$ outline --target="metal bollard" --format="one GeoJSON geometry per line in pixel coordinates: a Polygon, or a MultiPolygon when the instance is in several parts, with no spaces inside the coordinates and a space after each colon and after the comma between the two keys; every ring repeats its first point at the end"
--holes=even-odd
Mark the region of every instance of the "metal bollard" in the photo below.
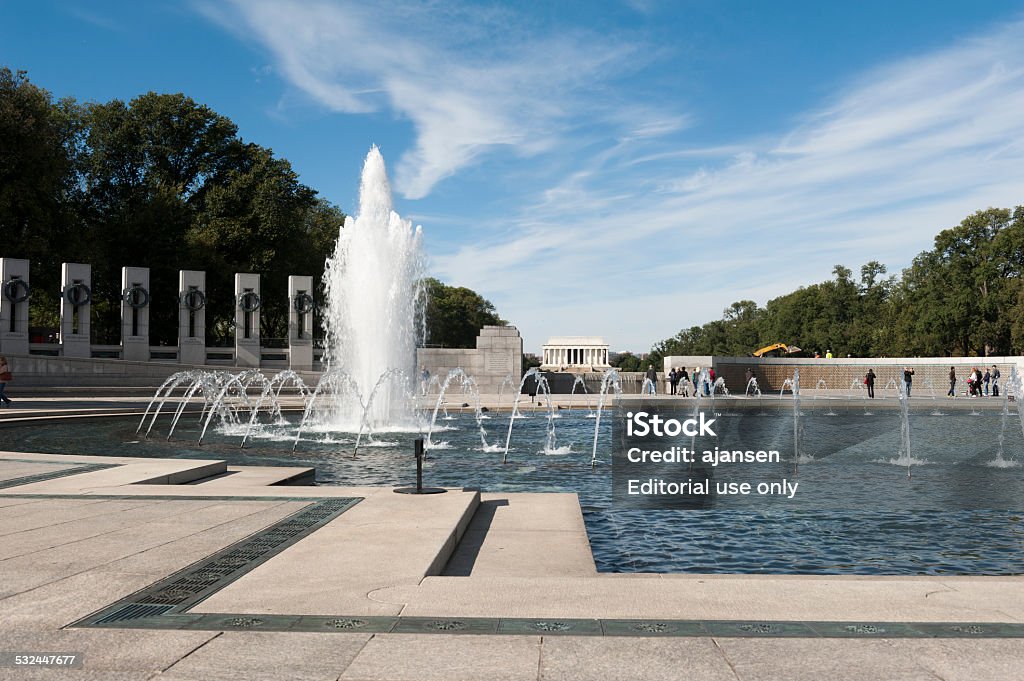
{"type": "Polygon", "coordinates": [[[423,487],[422,480],[422,469],[425,450],[423,438],[417,438],[414,442],[414,454],[416,461],[416,487],[397,488],[393,490],[395,493],[408,494],[437,494],[446,492],[447,490],[443,488],[431,487],[423,487]]]}

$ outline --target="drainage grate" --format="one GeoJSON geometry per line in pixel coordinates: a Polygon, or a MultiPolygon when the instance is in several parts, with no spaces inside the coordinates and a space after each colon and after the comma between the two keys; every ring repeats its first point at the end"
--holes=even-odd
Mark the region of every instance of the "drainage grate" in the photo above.
{"type": "Polygon", "coordinates": [[[737,628],[747,633],[760,634],[769,634],[776,633],[777,629],[773,625],[767,624],[740,624],[737,628]]]}
{"type": "Polygon", "coordinates": [[[952,631],[959,633],[971,635],[978,635],[986,633],[986,630],[982,627],[975,625],[969,625],[967,626],[955,626],[951,627],[952,631]]]}
{"type": "Polygon", "coordinates": [[[552,632],[563,631],[567,631],[573,628],[571,624],[557,621],[538,621],[530,624],[529,627],[537,631],[552,632]]]}
{"type": "Polygon", "coordinates": [[[438,631],[458,631],[465,630],[467,627],[466,623],[456,620],[436,620],[425,623],[425,628],[438,631]]]}
{"type": "Polygon", "coordinates": [[[844,627],[845,630],[852,633],[863,634],[879,634],[887,632],[884,628],[871,625],[849,625],[844,627]]]}
{"type": "Polygon", "coordinates": [[[151,605],[129,604],[109,613],[96,621],[96,624],[102,624],[115,622],[119,622],[163,615],[172,608],[171,606],[159,605],[151,605]]]}
{"type": "Polygon", "coordinates": [[[86,464],[80,466],[15,478],[0,481],[0,489],[5,489],[68,476],[116,467],[121,464],[86,464]]]}
{"type": "Polygon", "coordinates": [[[367,623],[365,620],[350,618],[339,618],[330,620],[324,623],[324,626],[340,629],[353,629],[365,627],[367,623]]]}

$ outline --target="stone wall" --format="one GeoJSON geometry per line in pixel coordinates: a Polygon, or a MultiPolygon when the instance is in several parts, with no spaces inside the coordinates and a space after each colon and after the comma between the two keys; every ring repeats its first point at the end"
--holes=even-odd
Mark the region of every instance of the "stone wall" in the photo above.
{"type": "MultiPolygon", "coordinates": [[[[514,392],[517,388],[522,374],[522,339],[517,328],[513,326],[484,326],[477,337],[475,349],[420,348],[417,352],[417,373],[424,367],[442,382],[452,369],[460,368],[475,380],[481,394],[497,394],[509,375],[516,385],[513,389],[506,386],[505,390],[514,392]]],[[[431,392],[436,393],[439,387],[435,384],[431,388],[431,392]]]]}
{"type": "Polygon", "coordinates": [[[752,368],[761,392],[780,391],[785,380],[792,377],[795,369],[799,368],[801,389],[815,389],[823,379],[823,388],[846,391],[861,386],[867,370],[872,368],[877,376],[875,388],[883,388],[892,380],[901,380],[904,366],[914,368],[914,388],[919,391],[934,389],[936,396],[944,396],[949,389],[948,376],[950,367],[955,367],[958,380],[957,391],[962,394],[966,389],[966,379],[973,366],[984,372],[985,367],[999,366],[1004,382],[1009,378],[1011,367],[1016,366],[1019,373],[1024,372],[1024,357],[987,357],[871,358],[796,359],[783,357],[779,358],[705,357],[665,357],[665,367],[686,367],[689,372],[696,366],[713,366],[717,375],[724,378],[728,389],[735,393],[742,393],[746,386],[745,371],[752,368]]]}
{"type": "MultiPolygon", "coordinates": [[[[122,360],[117,359],[53,357],[47,356],[7,354],[14,378],[8,385],[8,391],[15,391],[20,387],[96,387],[137,388],[156,388],[175,372],[191,370],[226,371],[237,373],[242,370],[234,367],[190,365],[167,362],[122,360]]],[[[316,384],[320,374],[312,372],[297,372],[309,386],[316,384]]],[[[264,373],[271,377],[281,369],[265,369],[264,373]]]]}

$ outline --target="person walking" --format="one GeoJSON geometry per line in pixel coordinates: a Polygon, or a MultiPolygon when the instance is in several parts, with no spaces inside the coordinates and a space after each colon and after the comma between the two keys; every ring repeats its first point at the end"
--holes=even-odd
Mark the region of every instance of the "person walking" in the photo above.
{"type": "Polygon", "coordinates": [[[914,373],[914,369],[910,367],[905,367],[903,372],[906,395],[908,398],[911,396],[912,382],[914,373]]]}
{"type": "Polygon", "coordinates": [[[8,407],[12,404],[12,400],[6,396],[5,391],[6,383],[12,379],[12,375],[6,357],[0,355],[0,400],[4,407],[8,407]]]}
{"type": "Polygon", "coordinates": [[[699,385],[701,368],[699,366],[694,368],[693,372],[691,375],[692,383],[694,387],[694,392],[693,394],[695,398],[699,398],[699,385]]]}
{"type": "Polygon", "coordinates": [[[870,367],[865,377],[865,384],[867,387],[868,397],[873,399],[875,397],[874,392],[874,387],[875,383],[876,375],[870,367]]]}
{"type": "Polygon", "coordinates": [[[951,367],[949,373],[950,388],[947,394],[948,397],[955,397],[955,392],[956,378],[955,367],[951,367]]]}
{"type": "Polygon", "coordinates": [[[999,397],[999,384],[998,382],[1001,376],[1000,371],[996,365],[993,365],[991,370],[992,384],[992,395],[995,397],[999,397]]]}
{"type": "Polygon", "coordinates": [[[679,395],[684,396],[688,396],[688,387],[690,379],[689,375],[684,366],[679,371],[678,379],[679,383],[679,395]]]}
{"type": "Polygon", "coordinates": [[[426,396],[429,385],[430,377],[430,373],[424,365],[420,368],[422,369],[420,377],[421,381],[421,396],[426,396]]]}
{"type": "Polygon", "coordinates": [[[989,392],[991,377],[989,370],[986,368],[985,372],[983,376],[982,381],[984,388],[984,396],[989,396],[989,392]]]}
{"type": "Polygon", "coordinates": [[[672,368],[668,376],[668,379],[670,388],[670,392],[669,394],[673,396],[677,394],[677,386],[679,379],[679,375],[676,368],[672,368]]]}
{"type": "Polygon", "coordinates": [[[649,364],[647,370],[645,377],[645,385],[649,385],[647,389],[651,395],[656,395],[657,375],[657,371],[653,369],[653,365],[649,364]]]}

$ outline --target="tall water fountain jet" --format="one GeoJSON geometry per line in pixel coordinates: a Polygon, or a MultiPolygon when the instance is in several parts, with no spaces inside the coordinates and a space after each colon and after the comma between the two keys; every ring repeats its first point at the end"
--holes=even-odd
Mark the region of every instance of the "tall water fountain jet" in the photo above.
{"type": "MultiPolygon", "coordinates": [[[[370,395],[380,377],[390,370],[404,371],[406,376],[416,376],[415,354],[418,341],[423,341],[425,300],[422,282],[424,265],[421,246],[421,228],[402,218],[393,210],[392,198],[383,158],[375,145],[367,155],[361,177],[358,217],[348,217],[339,233],[334,253],[327,261],[324,282],[326,297],[324,320],[326,340],[325,358],[328,368],[343,370],[350,376],[362,395],[370,395]]],[[[339,429],[355,431],[368,424],[371,429],[414,427],[415,420],[405,387],[394,381],[381,387],[365,415],[357,400],[339,400],[329,411],[318,415],[320,419],[339,429]]]]}

